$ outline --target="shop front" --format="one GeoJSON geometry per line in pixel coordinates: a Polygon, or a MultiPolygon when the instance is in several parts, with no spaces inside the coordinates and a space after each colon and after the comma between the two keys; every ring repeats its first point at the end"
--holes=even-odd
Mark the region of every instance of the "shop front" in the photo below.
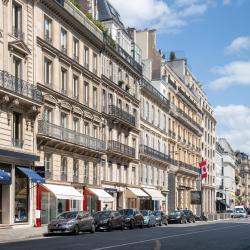
{"type": "Polygon", "coordinates": [[[37,216],[36,221],[36,226],[40,226],[43,224],[47,224],[53,219],[57,217],[61,212],[67,211],[82,210],[82,205],[83,195],[77,190],[71,186],[52,184],[43,184],[38,186],[37,191],[37,197],[36,212],[37,216]]]}
{"type": "MultiPolygon", "coordinates": [[[[7,211],[8,211],[5,206],[6,206],[6,201],[9,196],[11,181],[11,165],[9,166],[3,166],[3,163],[0,167],[0,224],[6,223],[5,220],[7,211]]],[[[8,215],[7,217],[9,217],[8,215]]]]}
{"type": "Polygon", "coordinates": [[[164,199],[163,194],[162,196],[161,191],[155,189],[149,188],[143,188],[143,189],[150,197],[149,209],[154,211],[157,210],[161,210],[162,208],[162,202],[164,199]]]}
{"type": "Polygon", "coordinates": [[[85,188],[84,191],[84,198],[83,207],[84,211],[88,211],[92,214],[93,214],[98,211],[102,211],[104,208],[107,209],[114,210],[115,208],[115,204],[114,197],[112,196],[104,190],[103,189],[91,188],[85,188]]]}
{"type": "Polygon", "coordinates": [[[150,205],[150,199],[149,195],[145,193],[142,189],[138,188],[134,188],[128,187],[126,191],[126,200],[127,202],[126,207],[129,208],[135,208],[140,210],[149,209],[150,205]]]}

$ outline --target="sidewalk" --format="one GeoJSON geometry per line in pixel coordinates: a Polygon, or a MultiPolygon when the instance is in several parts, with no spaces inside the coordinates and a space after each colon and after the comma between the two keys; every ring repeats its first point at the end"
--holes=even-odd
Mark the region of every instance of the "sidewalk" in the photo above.
{"type": "Polygon", "coordinates": [[[16,241],[34,238],[41,237],[42,237],[44,233],[47,233],[47,227],[45,226],[43,227],[24,227],[16,228],[4,229],[0,229],[0,243],[3,242],[7,242],[16,241]]]}

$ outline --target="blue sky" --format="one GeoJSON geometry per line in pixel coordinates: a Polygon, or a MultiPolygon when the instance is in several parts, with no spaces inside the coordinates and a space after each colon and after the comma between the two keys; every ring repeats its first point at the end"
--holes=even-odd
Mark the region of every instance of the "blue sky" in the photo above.
{"type": "Polygon", "coordinates": [[[135,0],[131,1],[117,0],[110,0],[113,5],[117,8],[125,24],[139,29],[148,28],[156,28],[158,32],[157,39],[157,47],[164,52],[175,51],[180,51],[187,59],[192,71],[202,84],[212,106],[214,107],[217,121],[217,137],[226,137],[234,149],[242,150],[250,154],[250,0],[135,0]]]}

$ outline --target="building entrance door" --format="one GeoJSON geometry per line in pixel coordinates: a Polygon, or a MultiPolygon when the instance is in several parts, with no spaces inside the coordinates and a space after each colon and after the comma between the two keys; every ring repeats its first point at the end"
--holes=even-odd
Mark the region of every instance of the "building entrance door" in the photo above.
{"type": "Polygon", "coordinates": [[[2,224],[2,184],[0,184],[0,224],[2,224]]]}

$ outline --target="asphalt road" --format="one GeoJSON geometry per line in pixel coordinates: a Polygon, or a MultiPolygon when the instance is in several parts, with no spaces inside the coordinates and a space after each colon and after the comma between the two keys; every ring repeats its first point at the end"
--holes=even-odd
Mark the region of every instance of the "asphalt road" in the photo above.
{"type": "Polygon", "coordinates": [[[210,223],[199,223],[183,225],[170,225],[166,227],[147,228],[143,229],[125,230],[124,231],[118,230],[110,232],[98,232],[94,234],[85,233],[75,236],[52,236],[26,241],[9,243],[5,244],[0,244],[0,250],[6,250],[22,249],[25,250],[49,250],[53,249],[64,250],[108,250],[110,249],[115,250],[119,249],[124,250],[132,250],[149,249],[158,250],[162,249],[175,250],[237,250],[250,250],[250,220],[246,220],[238,220],[210,223]]]}

